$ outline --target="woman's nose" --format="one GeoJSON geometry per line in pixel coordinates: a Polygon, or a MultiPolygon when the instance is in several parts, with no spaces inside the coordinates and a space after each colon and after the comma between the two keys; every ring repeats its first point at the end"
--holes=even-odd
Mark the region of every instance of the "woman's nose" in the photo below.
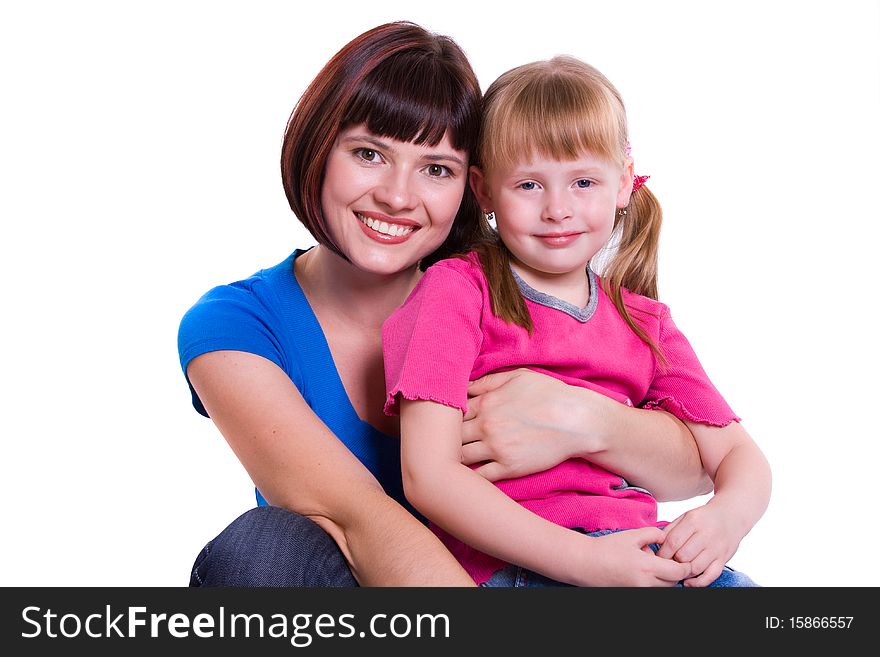
{"type": "Polygon", "coordinates": [[[401,169],[398,169],[385,174],[375,187],[373,194],[376,201],[393,211],[413,208],[413,191],[409,173],[401,169]]]}

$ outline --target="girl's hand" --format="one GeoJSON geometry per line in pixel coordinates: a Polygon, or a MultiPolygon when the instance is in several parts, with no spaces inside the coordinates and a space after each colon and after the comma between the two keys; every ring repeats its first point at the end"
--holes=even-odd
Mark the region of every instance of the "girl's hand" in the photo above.
{"type": "Polygon", "coordinates": [[[481,464],[476,469],[484,478],[493,481],[531,474],[552,468],[567,459],[585,453],[585,442],[583,414],[592,402],[597,407],[612,402],[599,393],[579,389],[577,401],[571,401],[571,387],[552,377],[525,368],[486,375],[471,383],[468,390],[468,407],[462,430],[462,462],[467,465],[481,464]]]}
{"type": "Polygon", "coordinates": [[[719,577],[724,566],[735,553],[743,536],[731,527],[726,515],[712,506],[710,503],[687,512],[665,527],[666,538],[657,554],[662,557],[690,563],[693,575],[683,581],[684,585],[694,587],[706,587],[719,577]]]}
{"type": "Polygon", "coordinates": [[[691,565],[656,556],[649,545],[653,543],[662,543],[669,538],[663,530],[655,527],[647,527],[612,533],[598,537],[583,537],[590,542],[589,550],[584,552],[585,560],[583,566],[588,575],[586,581],[588,586],[671,587],[691,575],[691,565]]]}

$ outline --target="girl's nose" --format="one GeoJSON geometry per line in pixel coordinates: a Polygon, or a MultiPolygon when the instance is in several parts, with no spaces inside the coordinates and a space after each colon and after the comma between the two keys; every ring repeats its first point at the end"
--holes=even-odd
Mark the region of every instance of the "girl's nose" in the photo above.
{"type": "Polygon", "coordinates": [[[567,198],[563,193],[555,192],[550,191],[546,196],[546,200],[542,214],[542,219],[556,222],[563,221],[572,217],[572,207],[567,198]]]}

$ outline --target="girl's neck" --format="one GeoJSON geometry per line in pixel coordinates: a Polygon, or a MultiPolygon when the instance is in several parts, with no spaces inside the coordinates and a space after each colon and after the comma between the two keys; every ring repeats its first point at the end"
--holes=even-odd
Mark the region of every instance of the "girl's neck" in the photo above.
{"type": "Polygon", "coordinates": [[[538,291],[552,296],[580,308],[586,307],[589,302],[590,292],[589,282],[586,270],[588,263],[578,269],[561,273],[549,273],[531,268],[524,264],[511,253],[511,266],[518,275],[531,287],[538,291]]]}
{"type": "Polygon", "coordinates": [[[363,271],[323,246],[318,245],[295,260],[295,274],[299,284],[313,308],[340,318],[357,328],[372,330],[380,328],[382,323],[406,298],[421,276],[419,269],[415,267],[390,275],[376,274],[363,271]]]}

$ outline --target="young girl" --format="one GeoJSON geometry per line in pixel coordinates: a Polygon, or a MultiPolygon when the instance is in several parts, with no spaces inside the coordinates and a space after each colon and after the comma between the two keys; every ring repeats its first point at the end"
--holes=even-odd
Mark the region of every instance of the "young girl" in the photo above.
{"type": "Polygon", "coordinates": [[[693,586],[755,586],[749,578],[724,566],[769,504],[770,472],[766,460],[704,372],[685,337],[677,329],[666,306],[656,300],[657,247],[661,217],[659,203],[633,172],[624,106],[618,91],[594,68],[568,56],[518,67],[501,76],[485,94],[482,138],[469,181],[486,214],[496,217],[497,241],[479,244],[463,257],[443,260],[430,267],[403,305],[382,326],[387,388],[386,414],[400,413],[404,492],[477,583],[491,586],[568,584],[586,586],[688,585],[693,586]],[[461,425],[468,412],[468,383],[490,372],[526,367],[602,393],[619,403],[668,410],[687,424],[697,440],[703,464],[715,483],[715,494],[705,506],[690,511],[668,524],[657,521],[657,503],[649,492],[584,459],[572,458],[544,472],[492,484],[462,462],[461,425]],[[606,245],[611,253],[600,279],[589,265],[606,245]]]}

